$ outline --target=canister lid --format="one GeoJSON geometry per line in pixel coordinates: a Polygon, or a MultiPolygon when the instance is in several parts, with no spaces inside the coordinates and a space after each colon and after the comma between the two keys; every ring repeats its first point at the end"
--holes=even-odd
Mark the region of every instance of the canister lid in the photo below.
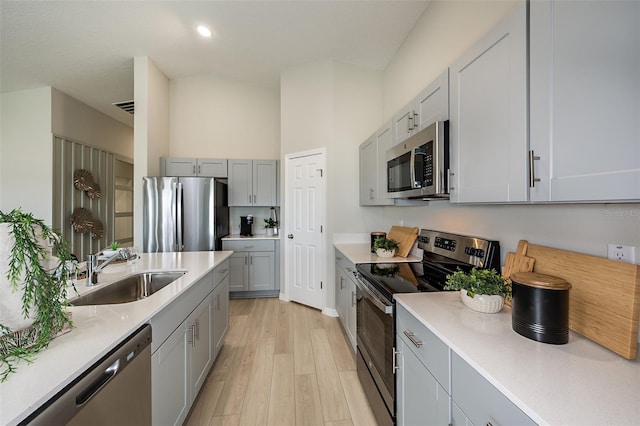
{"type": "Polygon", "coordinates": [[[386,236],[386,232],[381,232],[377,231],[379,232],[370,232],[371,236],[386,236]]]}
{"type": "Polygon", "coordinates": [[[510,278],[512,281],[520,284],[539,288],[555,290],[567,290],[571,288],[571,284],[561,278],[554,276],[532,272],[518,272],[511,275],[510,278]]]}

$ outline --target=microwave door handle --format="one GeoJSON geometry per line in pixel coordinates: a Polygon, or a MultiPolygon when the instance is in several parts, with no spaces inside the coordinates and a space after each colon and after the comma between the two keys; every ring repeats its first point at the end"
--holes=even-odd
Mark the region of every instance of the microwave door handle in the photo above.
{"type": "Polygon", "coordinates": [[[413,149],[411,150],[410,165],[411,186],[411,188],[415,188],[416,176],[415,164],[416,158],[416,151],[417,150],[413,149]]]}

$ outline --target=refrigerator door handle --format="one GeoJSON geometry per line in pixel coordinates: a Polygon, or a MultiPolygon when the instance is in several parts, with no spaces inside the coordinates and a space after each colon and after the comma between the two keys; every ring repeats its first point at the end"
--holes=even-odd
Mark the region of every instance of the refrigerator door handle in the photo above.
{"type": "Polygon", "coordinates": [[[176,205],[176,230],[177,244],[176,251],[183,251],[183,198],[183,187],[182,183],[178,182],[177,184],[176,205]]]}

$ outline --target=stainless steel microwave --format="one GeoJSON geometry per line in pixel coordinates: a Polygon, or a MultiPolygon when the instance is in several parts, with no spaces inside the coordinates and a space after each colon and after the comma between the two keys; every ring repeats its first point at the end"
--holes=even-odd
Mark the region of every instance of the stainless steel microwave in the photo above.
{"type": "Polygon", "coordinates": [[[388,150],[386,154],[387,190],[390,198],[429,199],[449,199],[448,175],[449,171],[449,142],[448,121],[438,121],[427,127],[405,141],[388,150]]]}

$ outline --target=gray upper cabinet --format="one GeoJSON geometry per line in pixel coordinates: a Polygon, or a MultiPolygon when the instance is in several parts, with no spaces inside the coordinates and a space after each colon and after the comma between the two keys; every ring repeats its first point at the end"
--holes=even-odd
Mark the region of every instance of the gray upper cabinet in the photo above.
{"type": "Polygon", "coordinates": [[[392,120],[393,136],[393,145],[400,143],[424,128],[439,120],[447,120],[449,117],[449,70],[447,70],[420,92],[420,94],[394,116],[392,120]]]}
{"type": "Polygon", "coordinates": [[[278,203],[277,190],[278,192],[278,173],[277,160],[228,160],[229,174],[229,206],[276,206],[278,203]]]}
{"type": "Polygon", "coordinates": [[[393,145],[393,138],[391,122],[389,122],[363,143],[359,147],[360,192],[360,205],[365,206],[388,205],[394,205],[393,199],[387,197],[386,166],[385,153],[393,145]]]}
{"type": "Polygon", "coordinates": [[[420,130],[432,124],[437,121],[444,121],[449,119],[449,68],[424,89],[418,96],[416,100],[418,114],[417,123],[420,130]]]}
{"type": "Polygon", "coordinates": [[[538,0],[530,3],[530,144],[533,168],[533,180],[530,195],[532,201],[591,201],[636,200],[640,198],[640,1],[574,1],[538,0]]]}
{"type": "Polygon", "coordinates": [[[161,176],[193,176],[212,177],[227,178],[227,159],[189,158],[161,157],[160,162],[161,176]]]}
{"type": "Polygon", "coordinates": [[[523,4],[516,7],[513,13],[499,24],[463,55],[451,66],[450,127],[451,156],[450,195],[451,202],[522,202],[528,199],[527,168],[527,105],[527,23],[526,8],[523,4]]]}

